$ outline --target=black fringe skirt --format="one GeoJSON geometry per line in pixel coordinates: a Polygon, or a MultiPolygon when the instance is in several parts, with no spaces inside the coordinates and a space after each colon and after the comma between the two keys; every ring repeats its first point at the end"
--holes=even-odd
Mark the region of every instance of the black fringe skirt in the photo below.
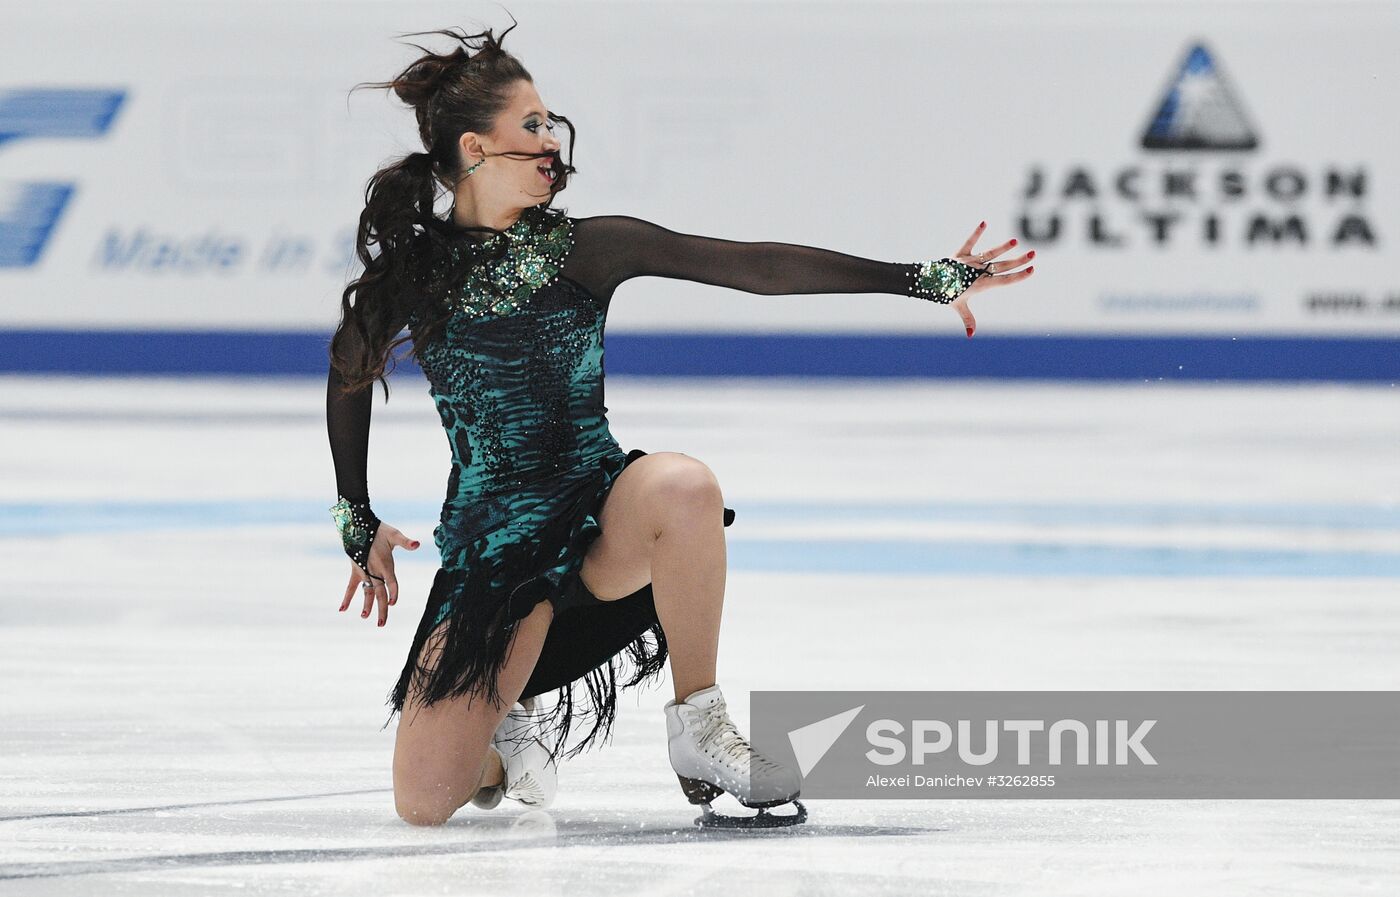
{"type": "MultiPolygon", "coordinates": [[[[602,534],[599,516],[610,487],[626,466],[648,453],[638,449],[602,457],[594,467],[568,471],[556,478],[513,491],[444,505],[441,523],[433,534],[444,562],[435,577],[405,665],[389,699],[393,714],[402,712],[411,691],[425,704],[478,691],[494,702],[499,701],[498,676],[518,624],[542,601],[551,601],[555,612],[540,655],[521,697],[526,699],[554,690],[558,695],[543,722],[556,757],[570,757],[609,737],[615,716],[618,691],[659,677],[665,666],[668,648],[655,610],[651,583],[621,599],[602,602],[585,587],[578,573],[591,543],[602,534]],[[588,735],[566,753],[562,752],[571,730],[582,720],[592,724],[588,735]],[[431,668],[420,657],[430,638],[439,640],[441,651],[431,668]]],[[[736,513],[725,507],[723,525],[730,526],[736,513]]]]}

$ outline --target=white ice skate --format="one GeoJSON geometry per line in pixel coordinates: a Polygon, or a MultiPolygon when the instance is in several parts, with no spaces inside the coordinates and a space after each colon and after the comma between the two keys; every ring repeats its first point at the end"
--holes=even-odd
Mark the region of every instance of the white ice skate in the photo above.
{"type": "Polygon", "coordinates": [[[551,805],[557,792],[557,767],[548,750],[539,737],[544,712],[526,708],[517,702],[493,735],[491,745],[500,755],[504,772],[503,782],[498,785],[479,789],[470,802],[481,809],[492,809],[499,805],[503,797],[511,798],[532,809],[542,809],[551,805]]]}
{"type": "Polygon", "coordinates": [[[800,793],[801,775],[799,770],[775,762],[753,749],[728,717],[725,700],[717,684],[690,694],[683,702],[668,701],[664,708],[667,720],[669,757],[689,802],[704,806],[704,814],[696,819],[697,825],[740,828],[785,826],[803,822],[806,818],[806,808],[796,799],[800,793]],[[731,793],[743,806],[759,809],[755,816],[737,816],[715,813],[709,803],[724,792],[731,793]],[[767,809],[789,803],[794,805],[795,813],[782,815],[768,814],[767,809]]]}

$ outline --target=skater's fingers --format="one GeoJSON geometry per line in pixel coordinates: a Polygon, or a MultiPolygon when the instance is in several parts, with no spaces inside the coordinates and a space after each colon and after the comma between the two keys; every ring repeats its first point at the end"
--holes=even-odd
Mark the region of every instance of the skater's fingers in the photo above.
{"type": "Polygon", "coordinates": [[[982,277],[970,287],[964,295],[976,292],[980,292],[997,287],[1017,283],[1027,278],[1033,271],[1035,267],[1031,266],[1020,271],[1000,273],[993,277],[982,277]]]}
{"type": "Polygon", "coordinates": [[[1005,271],[1008,269],[1018,268],[1035,258],[1035,250],[1030,250],[1019,257],[999,264],[998,271],[1005,271]]]}
{"type": "Polygon", "coordinates": [[[369,586],[362,588],[364,599],[364,603],[361,614],[362,618],[367,618],[373,606],[378,585],[372,576],[367,582],[369,586]]]}
{"type": "Polygon", "coordinates": [[[342,612],[348,609],[360,581],[358,569],[352,562],[352,571],[345,592],[342,603],[339,609],[342,612]]]}
{"type": "Polygon", "coordinates": [[[1024,276],[1024,271],[1017,272],[1013,270],[1028,263],[1035,255],[1036,251],[1032,250],[1014,259],[990,263],[989,276],[983,276],[973,283],[967,292],[971,293],[1016,282],[1024,276]]]}
{"type": "Polygon", "coordinates": [[[960,249],[958,255],[964,256],[970,254],[977,241],[982,235],[986,226],[986,222],[982,221],[973,231],[960,249]]]}
{"type": "Polygon", "coordinates": [[[1013,283],[1019,282],[1029,277],[1034,270],[1034,266],[1030,266],[1024,270],[1007,275],[1003,282],[1000,277],[998,279],[1003,285],[1013,283]]]}
{"type": "MultiPolygon", "coordinates": [[[[387,608],[389,601],[389,590],[388,583],[395,580],[394,569],[390,551],[386,550],[382,559],[377,563],[371,563],[370,572],[373,583],[372,599],[374,605],[378,606],[377,625],[383,626],[387,618],[387,608]]],[[[366,607],[366,617],[371,606],[368,601],[366,607]]]]}
{"type": "MultiPolygon", "coordinates": [[[[993,249],[978,253],[974,261],[969,263],[981,267],[1002,255],[1019,244],[1017,238],[1012,238],[993,249]]],[[[1004,270],[1008,263],[1001,262],[996,264],[993,273],[1000,270],[1004,270]]]]}
{"type": "Polygon", "coordinates": [[[376,547],[382,548],[382,553],[386,555],[390,553],[395,546],[409,550],[416,550],[420,544],[419,540],[410,539],[395,527],[382,522],[375,543],[371,548],[372,553],[376,547]]]}
{"type": "Polygon", "coordinates": [[[392,548],[386,548],[380,557],[374,558],[371,564],[371,571],[376,577],[376,592],[383,592],[382,598],[389,604],[395,603],[397,599],[397,584],[394,560],[392,554],[392,548]]]}
{"type": "MultiPolygon", "coordinates": [[[[381,524],[377,537],[369,552],[368,565],[371,577],[377,580],[384,576],[393,577],[393,550],[395,546],[409,542],[400,531],[386,524],[381,524]]],[[[382,587],[383,582],[376,582],[376,588],[382,587]]]]}
{"type": "Polygon", "coordinates": [[[976,328],[976,321],[966,301],[966,291],[963,295],[958,297],[952,304],[955,311],[960,315],[968,338],[972,337],[976,328]]]}

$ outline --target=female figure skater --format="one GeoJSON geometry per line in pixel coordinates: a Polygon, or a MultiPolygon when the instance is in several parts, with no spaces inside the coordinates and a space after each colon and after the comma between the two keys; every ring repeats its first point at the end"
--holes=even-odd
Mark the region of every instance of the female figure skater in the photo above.
{"type": "Polygon", "coordinates": [[[592,731],[566,757],[611,732],[621,660],[633,669],[624,689],[659,675],[670,657],[675,699],[665,705],[669,757],[690,803],[705,806],[701,824],[770,825],[803,821],[799,773],[755,752],[730,720],[716,677],[716,655],[726,574],[725,528],[734,518],[709,467],[682,452],[623,451],[609,431],[603,392],[603,327],[617,285],[640,275],[678,278],[765,295],[879,292],[953,304],[971,337],[975,324],[966,299],[977,291],[1026,279],[1031,253],[996,262],[1016,241],[973,255],[984,221],[952,257],[908,264],[877,261],[812,247],[771,242],[745,243],[679,233],[621,214],[575,219],[550,207],[575,167],[561,159],[553,123],[573,124],[546,109],[525,67],[489,31],[472,35],[444,29],[461,46],[444,55],[427,52],[391,82],[368,85],[390,89],[414,108],[425,151],[411,153],[370,178],[356,244],[365,272],[343,291],[341,322],[331,341],[326,411],[339,500],[331,510],[353,568],[340,610],[362,589],[364,618],[376,607],[380,627],[398,596],[392,551],[420,546],[372,512],[365,477],[373,383],[384,378],[394,347],[410,341],[449,439],[451,466],[439,524],[432,535],[442,560],[390,704],[401,715],[392,766],[398,815],[412,824],[441,824],[468,802],[489,809],[506,796],[532,807],[548,806],[555,794],[557,756],[576,717],[592,716],[592,731]],[[759,813],[750,817],[714,815],[708,802],[726,791],[759,813]],[[439,186],[452,193],[453,206],[445,218],[434,211],[439,186]],[[558,694],[551,713],[542,712],[532,700],[550,690],[558,694]],[[764,808],[792,803],[796,814],[767,815],[764,808]],[[584,682],[588,708],[574,706],[577,682],[584,682]]]}

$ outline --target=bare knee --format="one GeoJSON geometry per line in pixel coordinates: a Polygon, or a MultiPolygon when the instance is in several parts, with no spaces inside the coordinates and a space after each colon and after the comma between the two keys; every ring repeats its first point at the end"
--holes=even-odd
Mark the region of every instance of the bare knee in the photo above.
{"type": "Polygon", "coordinates": [[[723,496],[719,482],[714,472],[703,462],[686,454],[676,453],[674,457],[660,474],[654,495],[657,503],[655,519],[663,523],[694,519],[702,514],[706,514],[723,505],[723,496]]]}
{"type": "Polygon", "coordinates": [[[417,826],[437,826],[446,823],[461,806],[453,806],[444,789],[395,789],[396,812],[404,821],[417,826]]]}

